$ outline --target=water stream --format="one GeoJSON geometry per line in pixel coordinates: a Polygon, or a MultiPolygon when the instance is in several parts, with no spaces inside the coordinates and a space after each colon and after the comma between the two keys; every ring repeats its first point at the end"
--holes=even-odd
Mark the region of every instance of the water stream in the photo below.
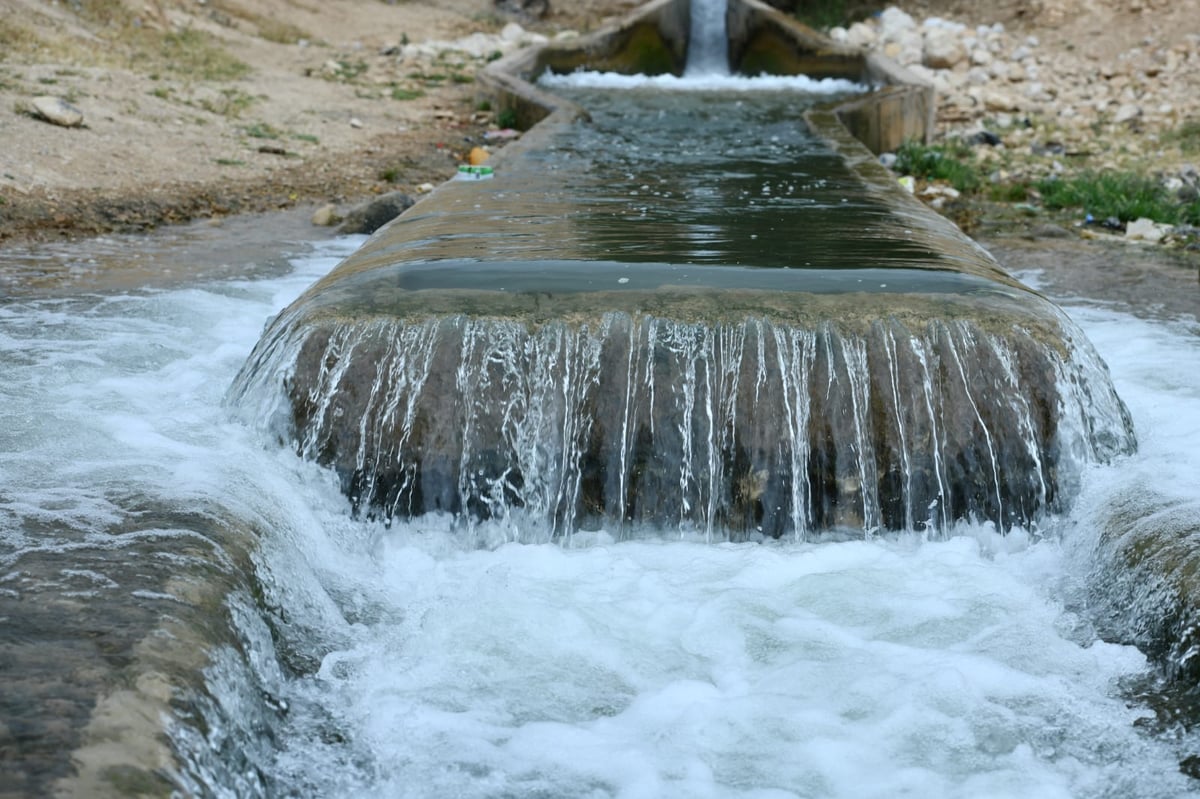
{"type": "MultiPolygon", "coordinates": [[[[291,245],[288,259],[257,257],[200,271],[177,249],[140,238],[0,254],[0,370],[0,796],[178,791],[196,796],[561,797],[1176,797],[1200,794],[1178,762],[1200,751],[1200,741],[1180,725],[1153,732],[1132,687],[1153,684],[1153,670],[1138,649],[1104,641],[1089,583],[1102,510],[1115,489],[1168,482],[1183,502],[1199,503],[1200,433],[1192,412],[1200,396],[1200,330],[1194,319],[1152,318],[1076,296],[1067,310],[1107,361],[1142,442],[1139,453],[1078,460],[1078,501],[1029,525],[924,519],[909,506],[889,534],[728,542],[697,526],[647,523],[635,533],[596,521],[552,542],[518,517],[482,514],[468,537],[452,512],[356,519],[339,474],[272,429],[244,423],[235,378],[270,320],[363,241],[353,238],[291,245]]],[[[704,264],[751,263],[755,279],[776,280],[788,265],[766,235],[800,205],[844,216],[836,174],[811,177],[834,185],[833,209],[809,199],[801,176],[767,182],[745,165],[795,157],[795,128],[782,122],[726,169],[720,192],[671,159],[706,152],[688,142],[602,164],[585,137],[549,157],[595,166],[572,219],[582,231],[551,240],[621,255],[586,274],[569,258],[552,278],[620,280],[631,262],[652,276],[662,253],[686,246],[690,259],[658,277],[717,281],[704,264]],[[721,209],[731,196],[743,202],[735,224],[721,209]],[[651,181],[637,173],[652,161],[666,165],[651,181]]],[[[868,197],[855,197],[862,225],[856,238],[814,227],[810,252],[835,294],[858,245],[874,241],[869,257],[918,263],[922,244],[889,233],[868,197]]],[[[519,226],[482,236],[500,249],[533,246],[519,226]]],[[[968,278],[949,292],[1005,297],[1019,287],[982,289],[968,278]]],[[[248,253],[246,231],[231,231],[226,251],[248,253]]],[[[412,242],[428,254],[445,244],[439,234],[412,242]]],[[[431,268],[410,279],[444,280],[431,268]]],[[[867,293],[893,302],[886,285],[867,293]]]]}
{"type": "Polygon", "coordinates": [[[1091,513],[1111,487],[1145,474],[1193,495],[1200,436],[1191,411],[1200,396],[1200,341],[1194,321],[1141,320],[1124,311],[1081,305],[1069,310],[1098,345],[1133,413],[1143,445],[1140,454],[1088,472],[1085,499],[1062,523],[1074,526],[1069,540],[960,524],[941,541],[914,534],[839,543],[718,544],[653,538],[619,543],[603,531],[557,543],[466,547],[446,518],[386,526],[351,520],[333,475],[229,419],[221,397],[268,317],[359,242],[345,239],[300,252],[290,272],[191,281],[168,289],[8,296],[0,304],[0,359],[3,363],[0,612],[6,687],[2,699],[6,781],[18,793],[41,793],[64,769],[51,753],[81,745],[96,696],[142,673],[165,619],[189,622],[208,657],[154,667],[175,683],[173,738],[186,766],[173,781],[212,796],[814,796],[1179,797],[1195,791],[1175,763],[1195,743],[1138,731],[1149,710],[1122,698],[1122,685],[1147,673],[1138,651],[1097,641],[1081,592],[1091,513]],[[205,604],[202,587],[214,583],[231,592],[205,604]]]}

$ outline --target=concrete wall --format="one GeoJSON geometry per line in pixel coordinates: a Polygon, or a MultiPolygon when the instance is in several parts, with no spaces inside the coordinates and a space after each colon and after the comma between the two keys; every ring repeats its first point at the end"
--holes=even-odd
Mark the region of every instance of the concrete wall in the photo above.
{"type": "MultiPolygon", "coordinates": [[[[728,0],[727,22],[732,70],[745,74],[806,74],[816,78],[835,77],[864,82],[875,91],[835,107],[837,120],[874,154],[895,150],[904,140],[928,141],[933,132],[936,100],[933,86],[887,58],[839,45],[760,0],[728,0]]],[[[528,129],[557,111],[577,116],[585,111],[535,87],[534,82],[546,69],[564,73],[583,68],[631,74],[681,74],[686,64],[690,13],[690,0],[652,0],[615,25],[577,39],[521,51],[490,65],[480,76],[480,84],[498,111],[512,110],[519,128],[528,129]]]]}
{"type": "Polygon", "coordinates": [[[933,86],[888,58],[836,44],[789,16],[758,0],[728,0],[728,28],[730,40],[730,59],[733,70],[747,74],[806,74],[816,78],[837,77],[855,80],[873,86],[874,92],[836,107],[837,119],[874,154],[893,151],[905,140],[928,141],[934,129],[936,100],[933,86]]]}

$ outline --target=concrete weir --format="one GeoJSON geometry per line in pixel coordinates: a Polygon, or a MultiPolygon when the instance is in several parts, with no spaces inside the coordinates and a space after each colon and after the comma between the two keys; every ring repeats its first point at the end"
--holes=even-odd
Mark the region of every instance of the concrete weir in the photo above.
{"type": "Polygon", "coordinates": [[[449,181],[375,236],[274,320],[231,390],[232,402],[308,457],[335,469],[357,512],[393,519],[447,512],[470,527],[485,519],[509,524],[519,537],[553,537],[581,529],[677,529],[733,538],[942,528],[959,519],[989,520],[1003,530],[1068,506],[1083,465],[1133,450],[1129,417],[1091,347],[1057,308],[1004,273],[978,245],[908,196],[871,153],[929,133],[933,91],[885,60],[841,48],[755,0],[729,0],[726,19],[732,70],[847,78],[872,89],[813,101],[802,114],[789,99],[767,113],[736,105],[745,137],[707,99],[668,116],[669,94],[642,94],[614,111],[595,97],[560,98],[538,79],[584,67],[623,73],[682,73],[687,62],[689,6],[684,0],[655,0],[612,28],[575,41],[528,50],[493,64],[480,79],[495,107],[512,111],[527,133],[493,157],[494,177],[449,181]],[[669,126],[666,144],[624,138],[659,125],[669,126]],[[710,165],[704,140],[717,138],[721,165],[710,165]]]}

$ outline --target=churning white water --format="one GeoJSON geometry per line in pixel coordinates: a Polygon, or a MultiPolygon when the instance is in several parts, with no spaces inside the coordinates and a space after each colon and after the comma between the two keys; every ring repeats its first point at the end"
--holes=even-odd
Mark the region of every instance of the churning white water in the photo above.
{"type": "MultiPolygon", "coordinates": [[[[71,547],[100,545],[114,495],[144,494],[168,503],[214,505],[265,522],[256,566],[275,641],[260,620],[240,615],[257,679],[287,712],[279,716],[251,783],[208,785],[214,795],[562,797],[1178,797],[1195,789],[1179,772],[1176,744],[1141,732],[1133,723],[1150,712],[1122,698],[1121,681],[1144,673],[1148,664],[1136,650],[1095,640],[1071,590],[1079,577],[1069,542],[964,527],[946,541],[912,536],[828,543],[715,544],[674,538],[615,542],[602,533],[577,535],[567,543],[464,549],[446,518],[385,527],[352,521],[332,476],[228,419],[221,397],[267,320],[358,241],[320,245],[285,276],[212,281],[162,291],[0,300],[0,537],[0,590],[19,597],[28,553],[55,551],[63,558],[60,580],[80,582],[99,603],[134,589],[103,573],[70,574],[71,547]]],[[[1112,310],[1071,309],[1109,363],[1138,424],[1142,453],[1090,476],[1095,486],[1138,472],[1183,477],[1200,473],[1200,332],[1193,323],[1145,321],[1112,310]]],[[[237,672],[220,657],[207,671],[210,688],[232,719],[242,712],[237,672]]],[[[140,597],[170,612],[176,598],[140,597]]],[[[1174,490],[1200,492],[1195,483],[1176,478],[1174,490]]],[[[183,781],[220,780],[201,770],[183,781]]]]}

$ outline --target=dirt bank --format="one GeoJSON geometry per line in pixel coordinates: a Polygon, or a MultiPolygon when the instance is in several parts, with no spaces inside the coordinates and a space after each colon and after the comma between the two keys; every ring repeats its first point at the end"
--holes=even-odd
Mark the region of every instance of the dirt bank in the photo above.
{"type": "MultiPolygon", "coordinates": [[[[0,241],[55,238],[113,231],[138,231],[195,218],[355,201],[389,190],[418,193],[420,185],[448,178],[462,156],[499,122],[476,95],[473,74],[500,51],[530,42],[533,34],[550,37],[594,28],[636,6],[631,0],[558,0],[544,20],[519,19],[497,12],[493,0],[148,0],[0,0],[0,241]],[[83,113],[82,127],[60,127],[37,118],[30,105],[38,95],[58,97],[83,113]]],[[[905,6],[918,20],[939,13],[971,26],[1000,23],[1015,36],[1037,36],[1037,53],[1058,69],[1085,76],[1121,54],[1130,65],[1193,50],[1198,0],[1042,0],[1032,3],[1001,0],[984,8],[957,0],[915,0],[905,6]]],[[[1157,147],[1165,135],[1187,121],[1188,105],[1177,100],[1170,112],[1159,113],[1168,96],[1200,97],[1130,69],[1109,77],[1137,92],[1139,107],[1150,109],[1133,124],[1082,128],[1101,163],[1153,172],[1179,164],[1180,147],[1157,147]]],[[[959,105],[943,107],[945,128],[983,121],[992,113],[983,105],[966,115],[959,105]]],[[[1014,128],[1014,157],[1022,159],[1030,135],[1014,128]]],[[[1046,73],[1040,82],[1052,86],[1056,76],[1046,73]]]]}

